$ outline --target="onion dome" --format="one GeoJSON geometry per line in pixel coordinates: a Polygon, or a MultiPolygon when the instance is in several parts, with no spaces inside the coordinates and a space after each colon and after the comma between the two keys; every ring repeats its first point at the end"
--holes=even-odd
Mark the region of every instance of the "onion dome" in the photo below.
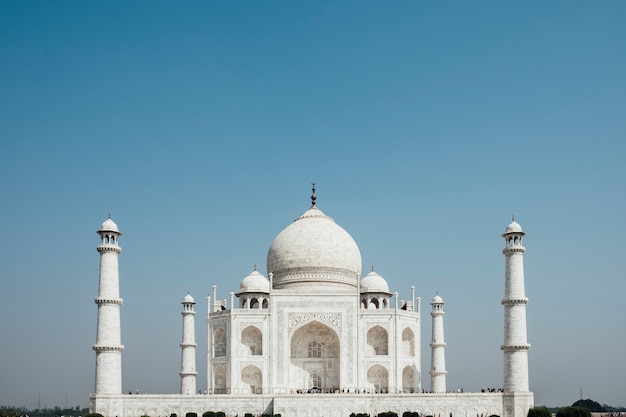
{"type": "Polygon", "coordinates": [[[188,293],[184,298],[182,303],[186,304],[188,303],[195,304],[195,301],[193,297],[188,293]]]}
{"type": "Polygon", "coordinates": [[[361,279],[360,286],[360,293],[380,293],[391,294],[389,290],[388,284],[384,278],[372,270],[371,272],[361,279]]]}
{"type": "Polygon", "coordinates": [[[507,226],[505,232],[503,236],[507,234],[512,233],[525,234],[522,229],[521,225],[518,224],[515,220],[515,216],[512,217],[512,222],[507,226]]]}
{"type": "Polygon", "coordinates": [[[281,288],[317,290],[322,283],[325,288],[356,288],[358,277],[361,271],[361,256],[358,246],[351,236],[333,220],[316,207],[313,193],[313,205],[275,238],[268,251],[267,258],[267,272],[273,274],[273,288],[281,288]]]}
{"type": "Polygon", "coordinates": [[[109,213],[107,220],[105,220],[102,224],[100,229],[99,232],[111,231],[113,232],[120,233],[118,227],[115,222],[111,219],[111,215],[109,213]]]}
{"type": "Polygon", "coordinates": [[[268,279],[258,272],[255,266],[255,270],[248,275],[242,280],[238,294],[247,293],[269,293],[269,283],[268,279]]]}

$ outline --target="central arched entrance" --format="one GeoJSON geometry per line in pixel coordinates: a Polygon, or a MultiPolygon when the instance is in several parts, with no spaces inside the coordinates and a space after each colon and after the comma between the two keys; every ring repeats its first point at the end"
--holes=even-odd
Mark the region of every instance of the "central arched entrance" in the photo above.
{"type": "Polygon", "coordinates": [[[340,389],[340,340],[335,331],[329,327],[314,320],[293,332],[290,341],[290,385],[292,390],[308,391],[313,389],[327,391],[340,389]]]}

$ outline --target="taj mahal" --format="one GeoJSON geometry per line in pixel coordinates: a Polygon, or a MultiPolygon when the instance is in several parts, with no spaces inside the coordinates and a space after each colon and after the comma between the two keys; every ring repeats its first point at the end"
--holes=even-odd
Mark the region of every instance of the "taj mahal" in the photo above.
{"type": "Polygon", "coordinates": [[[121,300],[119,290],[120,229],[109,215],[98,230],[100,262],[97,313],[95,392],[90,397],[90,410],[106,417],[155,417],[201,415],[207,411],[222,411],[228,416],[272,414],[312,417],[347,417],[352,413],[365,413],[375,416],[380,412],[393,411],[400,416],[406,411],[439,417],[525,417],[535,401],[529,388],[526,316],[523,258],[525,249],[522,243],[525,234],[514,218],[502,235],[505,242],[504,253],[503,342],[503,364],[503,389],[495,392],[450,392],[446,386],[444,323],[444,301],[438,293],[429,304],[430,369],[425,372],[421,369],[422,305],[412,286],[404,301],[374,269],[363,274],[360,249],[349,233],[318,208],[314,184],[310,207],[277,235],[267,252],[267,276],[254,269],[227,298],[218,300],[216,286],[207,299],[206,331],[207,349],[206,390],[198,391],[196,366],[195,299],[188,293],[182,300],[182,325],[180,391],[176,393],[127,395],[122,392],[121,300]]]}

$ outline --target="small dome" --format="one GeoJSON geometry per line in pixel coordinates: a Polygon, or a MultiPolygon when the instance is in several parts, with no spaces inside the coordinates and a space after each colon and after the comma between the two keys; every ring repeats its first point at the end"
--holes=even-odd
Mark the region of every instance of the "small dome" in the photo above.
{"type": "Polygon", "coordinates": [[[436,294],[431,303],[432,304],[442,304],[444,303],[442,298],[437,294],[436,294]]]}
{"type": "Polygon", "coordinates": [[[521,227],[518,223],[513,220],[507,227],[505,233],[519,233],[523,232],[521,227]]]}
{"type": "Polygon", "coordinates": [[[240,285],[240,289],[239,293],[253,292],[256,293],[269,293],[269,280],[261,274],[255,269],[255,270],[243,279],[240,285]]]}
{"type": "Polygon", "coordinates": [[[195,304],[195,301],[193,297],[188,293],[184,298],[183,301],[183,303],[191,303],[195,304]]]}
{"type": "Polygon", "coordinates": [[[361,279],[360,288],[361,293],[371,292],[380,293],[385,293],[390,294],[389,288],[387,283],[385,279],[374,271],[372,271],[361,279]]]}
{"type": "Polygon", "coordinates": [[[515,220],[515,216],[513,216],[513,221],[507,226],[505,231],[504,232],[505,236],[508,233],[524,233],[521,226],[515,220]]]}
{"type": "Polygon", "coordinates": [[[120,233],[118,227],[115,222],[111,219],[110,214],[109,217],[103,222],[99,231],[111,231],[115,232],[120,233]]]}

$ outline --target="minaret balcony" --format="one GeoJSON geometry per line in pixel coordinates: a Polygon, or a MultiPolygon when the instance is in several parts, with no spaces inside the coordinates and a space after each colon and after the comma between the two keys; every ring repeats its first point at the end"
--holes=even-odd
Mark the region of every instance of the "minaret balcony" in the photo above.
{"type": "Polygon", "coordinates": [[[528,351],[530,348],[530,344],[517,344],[515,345],[501,345],[500,349],[506,352],[507,351],[528,351]]]}
{"type": "Polygon", "coordinates": [[[97,247],[97,251],[100,252],[117,252],[118,254],[122,251],[121,247],[115,245],[109,244],[99,244],[97,247]]]}
{"type": "Polygon", "coordinates": [[[92,349],[97,352],[113,352],[117,351],[120,352],[124,350],[124,346],[122,345],[115,346],[99,345],[94,345],[93,344],[92,349]]]}
{"type": "Polygon", "coordinates": [[[502,251],[503,254],[516,253],[525,253],[525,247],[521,246],[506,246],[502,251]]]}
{"type": "Polygon", "coordinates": [[[117,298],[113,299],[114,298],[108,298],[98,297],[94,300],[97,305],[110,304],[119,305],[123,305],[123,301],[121,298],[117,298]]]}
{"type": "Polygon", "coordinates": [[[428,373],[432,376],[445,375],[447,374],[447,371],[436,371],[432,370],[428,373]]]}
{"type": "Polygon", "coordinates": [[[520,305],[524,305],[528,303],[528,298],[523,297],[525,298],[506,298],[502,299],[501,304],[504,305],[510,305],[515,304],[520,305]]]}

